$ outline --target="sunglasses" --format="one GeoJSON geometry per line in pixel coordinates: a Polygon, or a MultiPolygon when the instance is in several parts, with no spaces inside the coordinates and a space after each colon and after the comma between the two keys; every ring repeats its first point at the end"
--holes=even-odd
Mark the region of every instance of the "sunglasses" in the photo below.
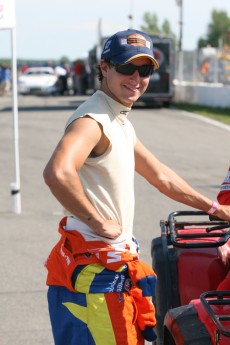
{"type": "Polygon", "coordinates": [[[140,77],[148,77],[152,74],[154,70],[154,66],[152,65],[146,65],[138,66],[131,64],[114,64],[111,62],[109,63],[115,68],[116,72],[117,72],[124,75],[130,76],[136,71],[138,71],[140,77]]]}

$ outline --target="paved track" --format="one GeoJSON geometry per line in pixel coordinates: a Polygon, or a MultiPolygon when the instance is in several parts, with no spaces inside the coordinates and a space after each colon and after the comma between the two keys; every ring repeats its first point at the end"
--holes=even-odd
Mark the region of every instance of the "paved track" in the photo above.
{"type": "MultiPolygon", "coordinates": [[[[58,238],[57,225],[63,214],[62,207],[56,202],[43,182],[42,171],[49,157],[62,133],[65,121],[82,99],[72,97],[19,97],[19,125],[22,215],[16,215],[11,213],[10,183],[15,181],[14,164],[13,133],[13,117],[11,107],[11,97],[0,97],[0,230],[1,238],[0,261],[0,345],[49,345],[53,344],[47,309],[45,280],[46,274],[43,264],[52,246],[58,238]]],[[[229,164],[229,156],[230,138],[229,131],[204,122],[173,109],[150,109],[134,108],[130,117],[140,138],[160,159],[175,170],[196,188],[212,198],[216,196],[219,184],[221,183],[229,164]]],[[[146,182],[137,176],[136,181],[136,202],[135,233],[141,244],[142,259],[151,264],[150,247],[152,238],[160,235],[159,221],[166,218],[170,211],[188,209],[168,199],[155,190],[146,182]]]]}

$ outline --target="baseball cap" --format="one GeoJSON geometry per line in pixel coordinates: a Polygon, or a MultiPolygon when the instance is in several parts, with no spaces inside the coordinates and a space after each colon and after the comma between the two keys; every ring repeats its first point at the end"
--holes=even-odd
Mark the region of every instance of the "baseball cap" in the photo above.
{"type": "Polygon", "coordinates": [[[137,58],[142,57],[146,57],[150,59],[153,64],[155,69],[159,67],[158,63],[154,56],[153,51],[153,43],[151,38],[145,33],[141,31],[130,29],[118,32],[106,40],[100,59],[113,62],[115,64],[124,64],[128,63],[137,58]]]}

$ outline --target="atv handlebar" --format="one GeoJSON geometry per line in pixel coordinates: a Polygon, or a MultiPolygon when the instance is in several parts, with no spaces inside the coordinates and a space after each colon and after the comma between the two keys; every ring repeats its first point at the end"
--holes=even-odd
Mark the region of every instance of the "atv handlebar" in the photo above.
{"type": "Polygon", "coordinates": [[[212,220],[197,221],[193,219],[188,221],[178,221],[176,217],[187,216],[193,216],[191,217],[200,216],[208,216],[206,212],[200,211],[176,211],[169,214],[168,220],[162,224],[161,221],[161,227],[165,225],[166,229],[165,232],[171,244],[177,247],[186,248],[191,248],[218,247],[223,245],[229,240],[230,236],[230,223],[225,221],[216,219],[212,220]]]}

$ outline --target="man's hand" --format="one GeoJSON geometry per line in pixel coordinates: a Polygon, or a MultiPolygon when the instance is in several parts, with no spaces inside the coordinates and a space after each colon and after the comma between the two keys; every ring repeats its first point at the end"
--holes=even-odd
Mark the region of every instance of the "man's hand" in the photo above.
{"type": "Polygon", "coordinates": [[[216,216],[221,219],[224,220],[229,221],[230,223],[230,206],[228,205],[223,205],[219,204],[218,207],[218,209],[214,212],[214,216],[216,216]]]}
{"type": "Polygon", "coordinates": [[[97,224],[98,225],[91,223],[93,224],[88,223],[97,234],[104,237],[112,239],[114,239],[118,238],[121,234],[122,232],[122,228],[120,224],[113,220],[104,220],[101,225],[97,224]]]}

